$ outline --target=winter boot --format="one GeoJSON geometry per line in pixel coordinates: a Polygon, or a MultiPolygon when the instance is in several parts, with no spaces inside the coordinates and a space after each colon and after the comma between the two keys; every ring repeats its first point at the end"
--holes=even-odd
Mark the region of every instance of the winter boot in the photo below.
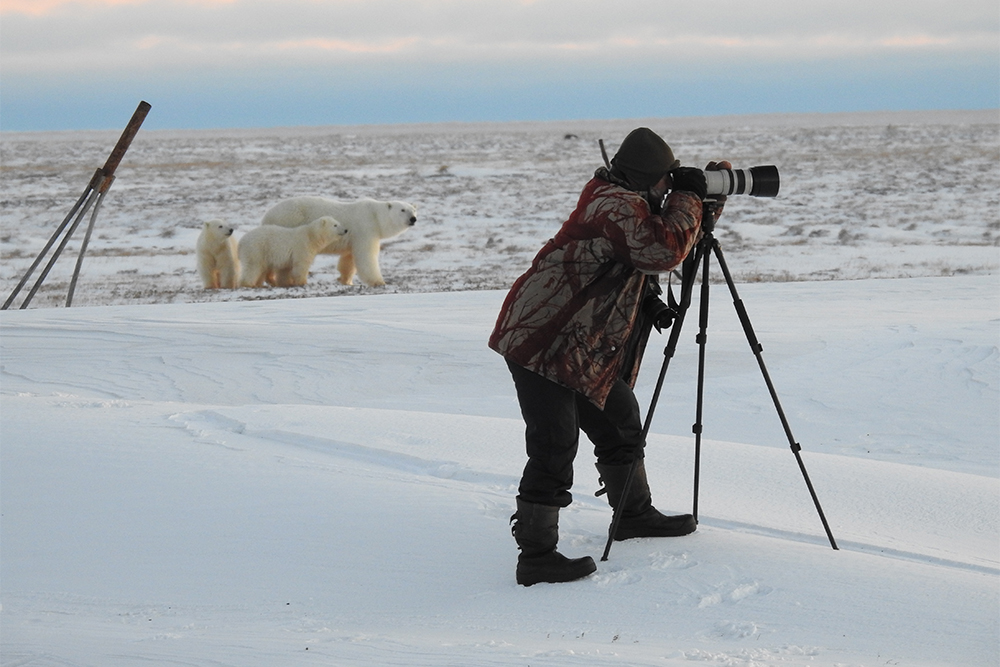
{"type": "Polygon", "coordinates": [[[526,587],[540,582],[553,583],[573,581],[593,573],[598,568],[590,556],[574,559],[569,559],[556,551],[558,536],[558,517],[559,507],[530,503],[517,498],[517,511],[511,518],[513,535],[521,551],[516,570],[516,582],[526,587]]]}
{"type": "Polygon", "coordinates": [[[691,514],[667,516],[662,514],[653,507],[643,459],[637,463],[627,499],[622,504],[621,497],[631,465],[609,465],[598,463],[597,467],[611,506],[622,515],[615,536],[616,541],[640,537],[662,537],[687,535],[695,531],[698,525],[691,514]]]}

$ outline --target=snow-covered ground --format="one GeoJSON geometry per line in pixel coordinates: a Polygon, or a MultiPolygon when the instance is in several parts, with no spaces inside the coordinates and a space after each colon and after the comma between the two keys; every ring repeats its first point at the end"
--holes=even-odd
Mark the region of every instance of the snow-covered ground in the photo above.
{"type": "MultiPolygon", "coordinates": [[[[507,526],[523,458],[523,427],[506,367],[484,344],[507,286],[564,216],[594,164],[593,147],[577,144],[634,123],[484,127],[314,130],[152,134],[129,153],[102,214],[75,303],[94,307],[44,308],[63,299],[57,280],[27,309],[0,313],[0,665],[760,665],[996,665],[1000,659],[1000,310],[997,122],[959,116],[916,121],[828,117],[759,118],[710,135],[710,121],[676,121],[685,159],[732,155],[741,164],[794,163],[778,200],[732,199],[719,233],[804,460],[840,549],[831,549],[723,285],[712,290],[699,531],[689,537],[618,542],[594,576],[571,584],[518,587],[513,580],[516,549],[507,526]],[[387,290],[339,286],[322,259],[306,289],[205,293],[197,287],[191,251],[199,219],[211,217],[256,219],[273,197],[309,191],[299,181],[337,196],[398,196],[420,183],[421,222],[383,250],[387,290]],[[852,148],[868,151],[850,174],[805,159],[809,135],[845,166],[852,148]],[[438,146],[450,162],[427,165],[410,148],[438,146]],[[909,169],[918,138],[935,146],[935,157],[909,169]],[[790,218],[818,226],[786,238],[790,218]],[[885,193],[871,193],[881,173],[895,173],[885,193]],[[751,136],[757,153],[728,151],[751,136]],[[936,178],[926,198],[913,182],[936,178]],[[808,195],[795,195],[795,179],[808,184],[808,195]],[[841,229],[865,239],[836,241],[841,229]]],[[[3,282],[11,286],[104,158],[108,135],[3,135],[3,282]],[[86,146],[102,155],[76,175],[67,167],[86,146]]],[[[696,319],[689,318],[653,423],[647,459],[655,501],[667,512],[691,509],[696,319]]],[[[597,488],[592,456],[581,448],[574,504],[561,514],[563,552],[600,556],[611,515],[597,488]]],[[[654,336],[636,393],[647,406],[666,337],[654,336]]]]}
{"type": "MultiPolygon", "coordinates": [[[[998,287],[996,275],[948,278],[752,284],[741,291],[765,349],[765,356],[840,549],[831,550],[722,286],[718,287],[711,332],[700,529],[691,537],[618,543],[593,577],[572,584],[519,587],[513,582],[516,550],[507,525],[523,458],[522,427],[506,367],[484,344],[503,291],[10,311],[2,313],[2,664],[7,665],[681,665],[995,665],[998,657],[1000,547],[998,529],[998,287]]],[[[667,511],[690,510],[695,349],[692,330],[681,347],[661,403],[647,454],[655,499],[667,511]]],[[[562,549],[570,555],[601,555],[610,518],[585,447],[578,460],[575,502],[562,516],[562,549]]],[[[645,405],[658,367],[655,338],[638,394],[645,405]]]]}

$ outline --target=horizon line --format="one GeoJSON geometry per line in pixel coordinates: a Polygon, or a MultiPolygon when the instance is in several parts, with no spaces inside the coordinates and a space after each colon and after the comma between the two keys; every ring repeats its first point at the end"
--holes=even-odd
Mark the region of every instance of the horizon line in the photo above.
{"type": "MultiPolygon", "coordinates": [[[[477,127],[497,125],[592,124],[661,121],[680,122],[690,126],[701,122],[727,120],[786,120],[792,117],[817,119],[840,116],[871,117],[890,114],[909,115],[979,114],[996,113],[995,122],[1000,124],[1000,107],[955,108],[916,109],[892,109],[840,111],[785,111],[669,116],[602,117],[553,119],[549,118],[496,120],[452,120],[376,123],[347,123],[272,125],[222,125],[210,127],[171,127],[146,129],[144,133],[155,132],[208,132],[231,131],[288,131],[323,130],[332,128],[371,130],[377,128],[412,128],[477,127]]],[[[105,128],[52,129],[44,130],[7,130],[0,128],[0,135],[28,134],[85,133],[104,133],[120,131],[111,127],[105,128]]],[[[123,128],[128,119],[123,119],[123,128]]]]}

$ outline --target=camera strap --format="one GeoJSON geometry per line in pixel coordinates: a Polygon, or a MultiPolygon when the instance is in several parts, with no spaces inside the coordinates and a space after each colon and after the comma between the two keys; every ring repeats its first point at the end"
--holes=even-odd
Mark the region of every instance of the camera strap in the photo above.
{"type": "Polygon", "coordinates": [[[611,168],[611,164],[609,160],[603,140],[604,139],[599,139],[599,145],[601,152],[603,160],[609,172],[611,168]]]}

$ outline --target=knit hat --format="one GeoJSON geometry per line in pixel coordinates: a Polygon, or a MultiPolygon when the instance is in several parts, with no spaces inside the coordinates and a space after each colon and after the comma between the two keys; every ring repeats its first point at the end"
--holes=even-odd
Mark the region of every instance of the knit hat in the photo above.
{"type": "Polygon", "coordinates": [[[662,138],[648,128],[642,127],[634,130],[625,138],[611,162],[613,168],[639,191],[646,190],[657,183],[665,174],[680,165],[680,161],[675,159],[671,149],[662,138]]]}

